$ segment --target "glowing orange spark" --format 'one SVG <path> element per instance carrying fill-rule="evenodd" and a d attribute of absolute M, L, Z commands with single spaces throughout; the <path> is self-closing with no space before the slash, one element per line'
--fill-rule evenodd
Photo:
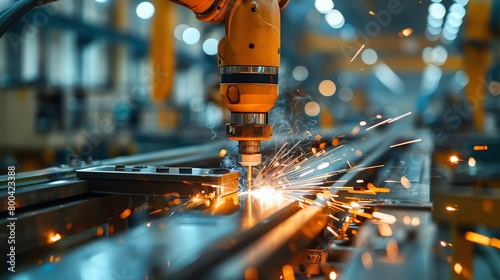
<path fill-rule="evenodd" d="M 446 210 L 451 212 L 458 211 L 458 209 L 454 207 L 450 206 L 448 206 L 447 205 Z"/>
<path fill-rule="evenodd" d="M 391 227 L 386 223 L 381 222 L 381 223 L 378 224 L 378 228 L 379 234 L 383 237 L 387 237 L 392 236 L 393 233 Z"/>
<path fill-rule="evenodd" d="M 338 237 L 338 234 L 329 226 L 327 226 L 327 230 L 331 233 L 336 237 Z"/>
<path fill-rule="evenodd" d="M 372 217 L 372 215 L 368 213 L 362 212 L 356 210 L 350 209 L 352 210 L 348 210 L 349 213 L 364 217 L 368 219 L 371 219 Z"/>
<path fill-rule="evenodd" d="M 391 119 L 387 119 L 385 120 L 380 122 L 367 128 L 366 131 L 373 129 L 383 124 L 390 122 Z"/>
<path fill-rule="evenodd" d="M 486 236 L 474 232 L 468 231 L 465 235 L 465 239 L 472 242 L 485 246 L 489 246 L 490 244 L 490 238 Z"/>
<path fill-rule="evenodd" d="M 411 182 L 406 176 L 402 176 L 401 179 L 401 183 L 403 186 L 404 187 L 407 189 L 409 189 L 411 186 Z"/>
<path fill-rule="evenodd" d="M 486 145 L 475 145 L 474 147 L 473 145 L 473 150 L 478 151 L 483 151 L 488 150 L 488 146 Z"/>
<path fill-rule="evenodd" d="M 421 139 L 414 139 L 416 140 L 412 140 L 396 144 L 390 146 L 390 148 L 392 148 L 400 146 L 407 145 L 413 143 L 419 142 L 423 140 Z"/>
<path fill-rule="evenodd" d="M 153 215 L 160 213 L 161 211 L 162 213 L 162 209 L 158 209 L 158 210 L 153 211 L 148 214 Z"/>
<path fill-rule="evenodd" d="M 131 210 L 127 208 L 128 209 L 126 209 L 120 214 L 120 218 L 122 219 L 126 219 L 129 215 L 130 217 L 131 211 Z"/>
<path fill-rule="evenodd" d="M 60 240 L 61 240 L 61 235 L 58 233 L 55 234 L 49 238 L 50 243 L 54 243 Z"/>
<path fill-rule="evenodd" d="M 294 273 L 293 268 L 292 266 L 287 264 L 282 267 L 283 277 L 286 280 L 295 280 L 295 276 Z"/>
<path fill-rule="evenodd" d="M 455 164 L 459 162 L 459 158 L 455 155 L 451 155 L 449 159 L 452 164 Z"/>
<path fill-rule="evenodd" d="M 399 250 L 397 242 L 395 239 L 390 239 L 387 244 L 386 247 L 386 251 L 387 255 L 390 260 L 393 260 L 397 258 L 399 254 Z"/>
<path fill-rule="evenodd" d="M 494 247 L 498 249 L 500 249 L 500 239 L 495 238 L 491 238 L 490 241 L 490 246 Z"/>
<path fill-rule="evenodd" d="M 97 237 L 98 236 L 102 236 L 104 233 L 104 229 L 101 227 L 99 227 L 96 232 Z"/>
<path fill-rule="evenodd" d="M 373 11 L 369 11 L 368 13 L 373 16 L 375 15 L 375 12 Z"/>
<path fill-rule="evenodd" d="M 363 44 L 360 49 L 359 49 L 351 60 L 350 62 L 352 63 L 354 59 L 358 56 L 360 52 L 364 49 L 365 45 Z"/>
<path fill-rule="evenodd" d="M 329 279 L 332 280 L 336 280 L 337 278 L 337 273 L 335 271 L 331 271 L 329 275 Z"/>
<path fill-rule="evenodd" d="M 457 262 L 454 266 L 454 270 L 456 274 L 461 274 L 461 273 L 463 269 L 463 267 L 458 263 Z"/>
<path fill-rule="evenodd" d="M 227 152 L 225 149 L 221 149 L 219 153 L 219 157 L 223 158 L 224 157 L 226 156 Z"/>
<path fill-rule="evenodd" d="M 411 28 L 405 28 L 407 29 L 403 29 L 401 32 L 402 35 L 406 37 L 410 36 L 413 32 L 413 29 Z"/>

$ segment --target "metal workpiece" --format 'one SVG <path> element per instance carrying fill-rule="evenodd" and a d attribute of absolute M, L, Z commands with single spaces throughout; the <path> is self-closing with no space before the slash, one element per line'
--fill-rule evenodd
<path fill-rule="evenodd" d="M 220 168 L 203 168 L 181 167 L 155 166 L 140 165 L 128 166 L 121 164 L 112 165 L 76 170 L 76 176 L 81 179 L 88 181 L 89 189 L 91 193 L 123 194 L 136 195 L 169 196 L 188 197 L 194 195 L 202 195 L 208 198 L 212 198 L 237 192 L 238 186 L 239 172 Z"/>

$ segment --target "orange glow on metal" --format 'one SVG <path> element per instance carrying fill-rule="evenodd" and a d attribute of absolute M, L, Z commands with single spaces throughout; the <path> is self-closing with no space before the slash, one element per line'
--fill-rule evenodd
<path fill-rule="evenodd" d="M 473 150 L 478 151 L 483 151 L 488 150 L 488 146 L 486 145 L 475 145 L 474 147 L 473 145 Z"/>
<path fill-rule="evenodd" d="M 97 237 L 98 236 L 102 236 L 104 233 L 104 229 L 101 227 L 99 227 L 96 232 Z"/>
<path fill-rule="evenodd" d="M 461 273 L 463 269 L 464 268 L 460 265 L 462 264 L 456 263 L 454 266 L 454 270 L 456 274 L 461 274 Z"/>
<path fill-rule="evenodd" d="M 57 234 L 52 235 L 49 240 L 50 240 L 50 243 L 54 243 L 60 240 L 61 240 L 61 235 L 59 233 L 55 233 Z"/>
<path fill-rule="evenodd" d="M 332 280 L 336 280 L 337 278 L 337 273 L 335 271 L 331 271 L 329 275 L 329 279 Z"/>
<path fill-rule="evenodd" d="M 373 266 L 373 260 L 371 254 L 368 252 L 364 252 L 361 257 L 362 263 L 365 269 L 371 269 Z"/>
<path fill-rule="evenodd" d="M 495 238 L 491 238 L 490 241 L 490 246 L 494 247 L 498 249 L 500 249 L 500 239 Z"/>
<path fill-rule="evenodd" d="M 148 214 L 152 215 L 157 214 L 163 211 L 161 210 L 163 209 L 160 209 L 153 211 Z"/>
<path fill-rule="evenodd" d="M 404 29 L 401 31 L 402 35 L 406 37 L 410 36 L 413 32 L 413 29 L 411 28 L 407 28 L 405 29 Z"/>
<path fill-rule="evenodd" d="M 392 236 L 393 232 L 390 226 L 386 223 L 380 223 L 378 224 L 378 228 L 379 234 L 383 237 L 387 237 Z"/>
<path fill-rule="evenodd" d="M 455 155 L 451 155 L 453 156 L 450 156 L 449 161 L 453 164 L 455 164 L 459 162 L 459 158 Z"/>
<path fill-rule="evenodd" d="M 292 266 L 287 264 L 282 267 L 283 277 L 286 280 L 295 280 L 295 278 L 293 268 Z"/>
<path fill-rule="evenodd" d="M 488 237 L 474 232 L 468 231 L 465 235 L 465 239 L 471 242 L 472 242 L 485 246 L 489 246 L 490 244 L 490 238 Z"/>
<path fill-rule="evenodd" d="M 131 210 L 127 208 L 128 209 L 126 209 L 120 214 L 120 218 L 122 219 L 126 219 L 129 215 L 130 217 L 131 211 Z"/>

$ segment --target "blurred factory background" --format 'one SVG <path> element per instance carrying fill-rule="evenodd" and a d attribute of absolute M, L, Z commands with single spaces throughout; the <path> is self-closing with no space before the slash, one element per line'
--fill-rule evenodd
<path fill-rule="evenodd" d="M 384 1 L 292 0 L 281 12 L 281 65 L 279 71 L 280 94 L 276 108 L 269 114 L 278 134 L 281 125 L 319 131 L 367 125 L 371 121 L 405 115 L 405 127 L 429 135 L 433 146 L 432 175 L 426 174 L 435 184 L 431 193 L 435 220 L 438 224 L 437 242 L 441 239 L 442 253 L 455 259 L 439 259 L 448 266 L 439 269 L 437 279 L 454 279 L 453 272 L 464 279 L 498 279 L 500 258 L 498 242 L 472 246 L 470 239 L 464 240 L 465 228 L 499 239 L 500 218 L 499 170 L 500 81 L 500 0 L 390 0 Z M 217 44 L 224 35 L 224 25 L 199 22 L 190 10 L 165 0 L 88 0 L 82 1 L 60 0 L 32 10 L 15 23 L 0 40 L 0 174 L 7 174 L 7 166 L 16 166 L 16 172 L 32 171 L 50 167 L 91 165 L 101 160 L 222 141 L 230 113 L 222 104 L 219 94 L 220 75 L 217 67 Z M 467 263 L 475 263 L 474 272 L 461 273 Z M 16 1 L 0 0 L 0 11 Z M 450 217 L 455 210 L 459 215 Z"/>

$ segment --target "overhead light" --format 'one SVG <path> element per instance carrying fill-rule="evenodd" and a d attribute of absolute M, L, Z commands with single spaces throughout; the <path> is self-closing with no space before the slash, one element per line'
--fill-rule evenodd
<path fill-rule="evenodd" d="M 443 4 L 439 3 L 433 3 L 429 5 L 429 7 L 428 11 L 430 15 L 435 18 L 442 18 L 444 17 L 446 13 L 446 9 Z"/>
<path fill-rule="evenodd" d="M 155 10 L 154 5 L 149 2 L 142 2 L 137 6 L 136 11 L 137 16 L 143 19 L 147 19 L 151 18 L 154 14 Z"/>

